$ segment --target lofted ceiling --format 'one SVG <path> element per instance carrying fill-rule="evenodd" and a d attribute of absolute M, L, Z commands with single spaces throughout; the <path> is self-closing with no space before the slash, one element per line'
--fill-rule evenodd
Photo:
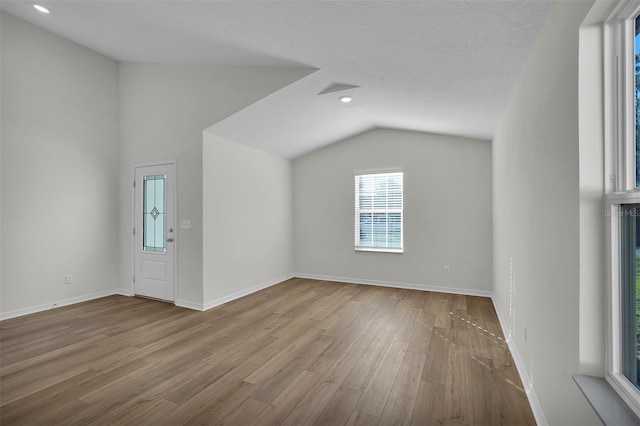
<path fill-rule="evenodd" d="M 391 1 L 361 0 L 217 1 L 163 0 L 43 1 L 37 2 L 51 10 L 49 16 L 36 12 L 30 1 L 3 0 L 0 8 L 12 14 L 119 61 L 182 64 L 208 64 L 312 68 L 316 71 L 212 126 L 208 130 L 225 138 L 289 158 L 294 158 L 357 133 L 377 127 L 394 128 L 462 136 L 487 140 L 492 139 L 515 83 L 552 2 L 536 0 L 453 0 Z M 354 99 L 347 105 L 338 100 L 346 93 Z"/>

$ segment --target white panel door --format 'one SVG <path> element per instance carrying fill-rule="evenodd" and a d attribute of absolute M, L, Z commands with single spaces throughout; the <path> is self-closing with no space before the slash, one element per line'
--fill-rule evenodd
<path fill-rule="evenodd" d="M 175 246 L 174 241 L 175 219 L 174 215 L 175 203 L 175 163 L 135 167 L 134 206 L 134 294 L 169 301 L 175 301 Z"/>

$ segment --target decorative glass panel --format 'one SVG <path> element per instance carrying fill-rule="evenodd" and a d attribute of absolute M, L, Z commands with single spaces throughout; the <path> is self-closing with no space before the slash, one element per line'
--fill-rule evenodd
<path fill-rule="evenodd" d="M 144 208 L 143 217 L 143 250 L 151 252 L 166 252 L 165 224 L 166 210 L 165 198 L 166 184 L 166 175 L 151 175 L 143 177 L 143 204 Z"/>

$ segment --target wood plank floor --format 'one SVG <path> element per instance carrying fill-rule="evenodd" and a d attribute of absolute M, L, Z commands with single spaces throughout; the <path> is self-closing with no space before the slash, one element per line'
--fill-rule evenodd
<path fill-rule="evenodd" d="M 486 298 L 299 279 L 293 279 L 206 312 L 198 312 L 151 300 L 114 296 L 0 322 L 0 422 L 3 426 L 40 424 L 169 425 L 195 424 L 254 425 L 396 425 L 531 425 L 535 422 L 490 300 Z"/>

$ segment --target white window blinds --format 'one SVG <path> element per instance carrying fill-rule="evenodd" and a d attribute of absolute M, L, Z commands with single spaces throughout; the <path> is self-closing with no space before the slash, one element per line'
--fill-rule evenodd
<path fill-rule="evenodd" d="M 355 250 L 366 250 L 402 252 L 403 248 L 403 172 L 355 174 Z"/>

